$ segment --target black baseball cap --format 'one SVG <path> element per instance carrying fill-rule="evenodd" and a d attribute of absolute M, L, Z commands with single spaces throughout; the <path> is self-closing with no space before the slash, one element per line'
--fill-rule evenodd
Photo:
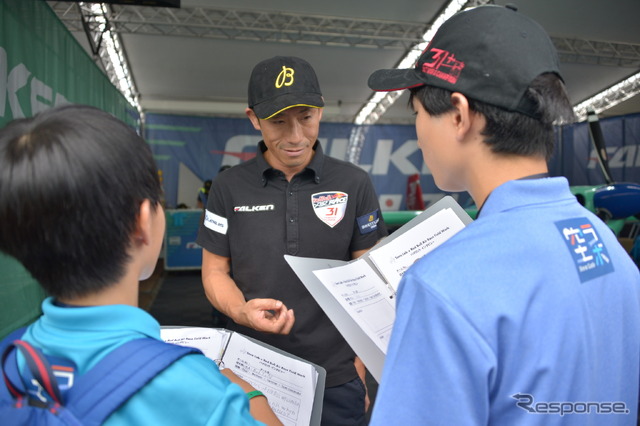
<path fill-rule="evenodd" d="M 259 119 L 268 119 L 286 109 L 298 106 L 305 106 L 319 108 L 325 107 L 315 71 L 308 62 L 300 58 L 292 57 L 277 56 L 258 63 L 252 71 L 248 88 L 248 106 L 253 109 Z"/>
<path fill-rule="evenodd" d="M 442 24 L 425 50 L 421 55 L 413 69 L 391 69 L 375 71 L 369 78 L 368 84 L 371 89 L 378 91 L 392 91 L 428 85 L 462 93 L 472 99 L 513 111 L 536 117 L 535 105 L 528 103 L 524 95 L 531 82 L 540 75 L 548 72 L 555 73 L 561 78 L 556 50 L 545 30 L 536 22 L 520 13 L 512 6 L 485 5 L 459 12 Z"/>

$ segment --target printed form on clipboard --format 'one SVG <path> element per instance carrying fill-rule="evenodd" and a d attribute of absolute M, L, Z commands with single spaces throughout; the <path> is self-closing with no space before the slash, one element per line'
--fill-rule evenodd
<path fill-rule="evenodd" d="M 237 375 L 265 394 L 271 408 L 282 423 L 286 426 L 303 426 L 320 424 L 326 374 L 325 369 L 321 367 L 236 332 L 220 328 L 164 326 L 161 329 L 161 338 L 166 342 L 200 349 L 204 355 L 211 359 L 221 368 L 229 368 Z"/>
<path fill-rule="evenodd" d="M 395 317 L 395 297 L 401 278 L 411 265 L 465 227 L 472 219 L 449 195 L 445 197 L 412 219 L 359 258 L 348 262 L 336 260 L 307 258 L 285 255 L 287 261 L 309 291 L 356 353 L 363 361 L 375 379 L 379 381 Z"/>

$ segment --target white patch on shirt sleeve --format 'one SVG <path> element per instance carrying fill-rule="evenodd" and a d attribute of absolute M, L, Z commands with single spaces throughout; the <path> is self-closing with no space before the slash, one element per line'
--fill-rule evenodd
<path fill-rule="evenodd" d="M 205 210 L 204 225 L 208 228 L 216 232 L 226 235 L 228 228 L 228 222 L 226 218 L 215 214 L 209 211 L 210 210 Z"/>

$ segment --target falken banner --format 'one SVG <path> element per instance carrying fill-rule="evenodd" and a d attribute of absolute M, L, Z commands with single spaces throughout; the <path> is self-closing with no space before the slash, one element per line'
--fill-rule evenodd
<path fill-rule="evenodd" d="M 221 166 L 238 164 L 255 156 L 257 145 L 261 138 L 248 119 L 217 118 L 155 114 L 146 114 L 145 136 L 151 147 L 162 174 L 167 206 L 172 209 L 177 206 L 180 169 L 185 167 L 202 182 L 214 178 Z M 368 128 L 357 164 L 369 173 L 379 196 L 382 210 L 401 210 L 406 208 L 407 181 L 416 173 L 420 175 L 420 185 L 425 207 L 444 196 L 444 192 L 438 190 L 417 146 L 415 128 L 411 125 L 373 125 Z M 605 183 L 590 138 L 587 123 L 580 123 L 556 129 L 557 153 L 550 162 L 551 176 L 563 175 L 567 177 L 572 185 L 597 185 Z M 616 181 L 640 182 L 640 114 L 600 120 L 609 155 L 609 165 Z M 347 123 L 321 123 L 319 137 L 325 153 L 339 159 L 346 159 L 350 134 L 355 125 Z M 466 193 L 451 194 L 463 207 L 467 207 L 471 201 Z M 187 198 L 195 198 L 195 190 Z"/>
<path fill-rule="evenodd" d="M 41 111 L 60 104 L 73 103 L 92 105 L 112 114 L 137 128 L 138 114 L 89 56 L 56 16 L 46 2 L 38 0 L 1 0 L 0 5 L 0 128 L 15 118 L 29 117 Z"/>

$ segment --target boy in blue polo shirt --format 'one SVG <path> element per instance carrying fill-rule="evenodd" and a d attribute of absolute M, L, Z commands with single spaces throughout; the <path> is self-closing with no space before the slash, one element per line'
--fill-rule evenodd
<path fill-rule="evenodd" d="M 371 424 L 431 425 L 636 425 L 640 371 L 640 273 L 606 224 L 578 203 L 564 177 L 548 177 L 547 163 L 554 146 L 553 122 L 572 119 L 573 113 L 561 79 L 556 52 L 547 34 L 538 24 L 509 7 L 483 6 L 458 13 L 441 26 L 413 69 L 378 70 L 369 77 L 369 87 L 382 91 L 410 89 L 410 101 L 416 116 L 417 143 L 438 187 L 445 191 L 468 191 L 480 210 L 477 220 L 409 268 L 399 286 L 397 313 Z"/>
<path fill-rule="evenodd" d="M 93 107 L 68 105 L 51 109 L 30 118 L 14 120 L 0 132 L 0 250 L 18 259 L 50 295 L 42 304 L 43 315 L 27 329 L 22 339 L 39 348 L 48 356 L 65 358 L 75 364 L 76 374 L 82 375 L 108 354 L 130 340 L 144 338 L 160 339 L 160 326 L 154 318 L 138 307 L 138 284 L 154 270 L 164 236 L 165 218 L 160 201 L 161 189 L 154 160 L 146 143 L 127 125 L 108 114 Z M 107 418 L 105 424 L 186 425 L 259 424 L 255 419 L 272 424 L 280 424 L 263 395 L 249 400 L 244 393 L 256 390 L 227 370 L 223 373 L 241 386 L 233 384 L 219 372 L 215 363 L 201 354 L 189 354 L 176 361 L 158 375 Z"/>

